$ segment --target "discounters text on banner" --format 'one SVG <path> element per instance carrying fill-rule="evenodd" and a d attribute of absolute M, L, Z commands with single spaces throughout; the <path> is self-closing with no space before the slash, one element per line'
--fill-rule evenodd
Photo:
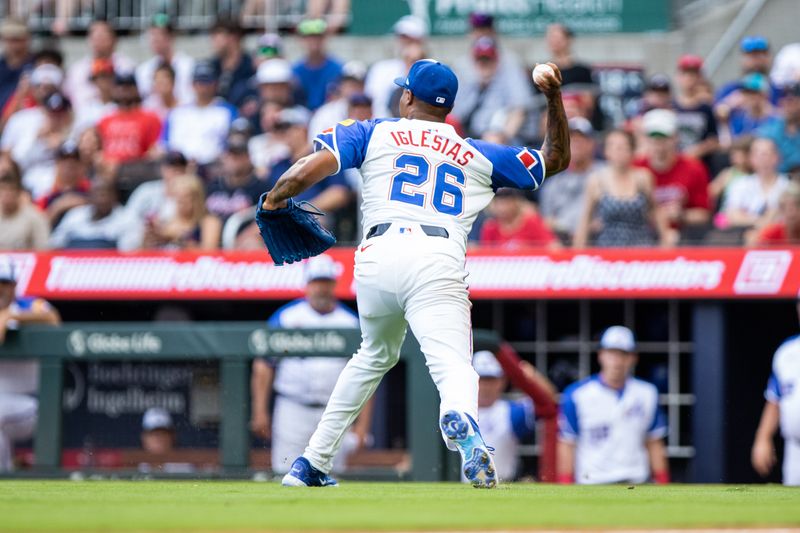
<path fill-rule="evenodd" d="M 466 266 L 472 299 L 589 298 L 795 298 L 800 288 L 800 248 L 757 250 L 712 248 L 662 249 L 602 249 L 550 252 L 534 249 L 504 250 L 482 248 L 469 250 Z M 64 253 L 25 253 L 11 254 L 17 266 L 19 293 L 56 300 L 222 300 L 289 299 L 302 295 L 304 287 L 304 265 L 298 264 L 276 267 L 264 252 L 239 252 L 208 254 L 190 253 L 151 253 L 121 254 L 105 252 Z M 340 266 L 341 276 L 336 290 L 340 298 L 353 300 L 355 293 L 353 274 L 353 248 L 336 248 L 327 252 Z"/>

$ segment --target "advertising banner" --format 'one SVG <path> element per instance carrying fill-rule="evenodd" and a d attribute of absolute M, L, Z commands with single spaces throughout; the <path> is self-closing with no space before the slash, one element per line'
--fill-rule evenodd
<path fill-rule="evenodd" d="M 473 299 L 678 298 L 690 299 L 713 298 L 795 298 L 800 287 L 800 248 L 758 250 L 734 248 L 632 249 L 598 249 L 552 252 L 535 249 L 504 250 L 480 248 L 469 250 L 466 266 L 471 295 Z M 304 288 L 304 265 L 300 264 L 277 267 L 261 252 L 204 253 L 147 253 L 127 254 L 92 252 L 71 253 L 12 254 L 18 268 L 18 292 L 54 300 L 283 300 L 301 296 Z M 336 248 L 327 252 L 339 266 L 341 276 L 337 288 L 338 297 L 345 299 L 354 299 L 353 248 Z"/>

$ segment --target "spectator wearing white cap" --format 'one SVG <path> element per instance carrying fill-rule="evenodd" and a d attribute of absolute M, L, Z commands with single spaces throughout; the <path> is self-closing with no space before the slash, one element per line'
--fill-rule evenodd
<path fill-rule="evenodd" d="M 372 65 L 367 74 L 365 81 L 365 91 L 373 100 L 373 116 L 377 118 L 391 117 L 390 101 L 397 88 L 393 80 L 406 75 L 410 67 L 416 60 L 425 57 L 426 40 L 429 34 L 428 25 L 424 19 L 413 15 L 406 15 L 398 20 L 393 27 L 393 32 L 395 36 L 395 51 L 396 57 L 378 61 Z"/>
<path fill-rule="evenodd" d="M 800 83 L 800 42 L 795 42 L 784 45 L 778 52 L 775 57 L 770 75 L 772 82 L 779 87 L 783 87 L 797 83 Z"/>
<path fill-rule="evenodd" d="M 653 109 L 644 114 L 641 123 L 644 135 L 643 156 L 636 159 L 634 165 L 649 170 L 655 178 L 654 198 L 657 206 L 671 227 L 676 229 L 686 226 L 708 224 L 710 217 L 710 206 L 708 194 L 709 177 L 705 166 L 698 160 L 680 153 L 677 138 L 678 124 L 676 115 L 672 110 L 662 109 Z"/>
<path fill-rule="evenodd" d="M 530 398 L 512 399 L 502 397 L 509 383 L 502 368 L 491 351 L 477 351 L 473 357 L 473 366 L 479 377 L 478 414 L 482 435 L 487 444 L 495 448 L 494 461 L 500 481 L 513 481 L 519 475 L 519 447 L 522 442 L 532 437 L 535 431 L 534 404 Z M 541 384 L 546 389 L 555 392 L 553 385 L 527 362 L 523 362 L 525 373 Z M 462 474 L 462 482 L 466 480 Z"/>
<path fill-rule="evenodd" d="M 35 88 L 34 92 L 37 96 L 37 106 L 19 111 L 11 116 L 0 139 L 0 150 L 16 162 L 20 169 L 24 186 L 36 200 L 49 189 L 53 183 L 55 170 L 56 152 L 60 146 L 74 134 L 74 117 L 71 104 L 60 92 L 52 92 L 49 88 L 60 82 L 62 74 L 59 68 L 52 65 L 43 65 L 34 70 L 31 83 L 42 81 L 41 92 Z"/>
<path fill-rule="evenodd" d="M 36 397 L 38 390 L 39 366 L 38 362 L 25 360 L 0 360 L 0 472 L 13 470 L 13 446 L 14 442 L 27 440 L 33 436 L 38 414 L 38 401 Z M 27 324 L 44 324 L 57 325 L 61 322 L 59 314 L 48 302 L 39 298 L 20 296 L 16 294 L 17 267 L 9 255 L 0 255 L 0 346 L 5 342 L 9 330 L 15 330 Z"/>
<path fill-rule="evenodd" d="M 277 473 L 286 473 L 295 457 L 300 456 L 319 421 L 339 375 L 348 361 L 343 358 L 321 357 L 289 358 L 254 360 L 251 384 L 252 406 L 251 430 L 259 437 L 271 439 L 272 470 Z M 358 328 L 359 321 L 356 313 L 338 301 L 335 288 L 343 266 L 325 254 L 311 259 L 305 263 L 306 296 L 285 305 L 274 313 L 267 322 L 270 328 L 293 328 L 342 329 Z M 345 444 L 336 459 L 334 469 L 341 472 L 349 452 L 367 443 L 370 426 L 371 409 L 365 409 L 345 439 Z M 275 396 L 274 411 L 270 414 L 270 399 L 274 390 Z"/>
<path fill-rule="evenodd" d="M 558 480 L 563 483 L 595 484 L 612 483 L 643 483 L 650 480 L 660 483 L 669 483 L 669 472 L 665 446 L 663 440 L 667 433 L 666 419 L 659 406 L 658 391 L 654 385 L 633 377 L 633 371 L 638 359 L 637 348 L 633 332 L 624 326 L 612 326 L 605 331 L 601 339 L 598 354 L 600 372 L 571 385 L 562 393 L 559 419 Z"/>
<path fill-rule="evenodd" d="M 290 107 L 294 105 L 297 98 L 296 80 L 290 63 L 286 60 L 282 58 L 274 58 L 265 61 L 260 64 L 256 73 L 255 78 L 257 86 L 258 99 L 261 104 L 270 103 L 276 103 L 283 107 Z"/>
<path fill-rule="evenodd" d="M 158 407 L 151 407 L 145 411 L 142 420 L 142 429 L 141 438 L 142 448 L 147 452 L 153 454 L 164 454 L 173 450 L 175 446 L 176 440 L 175 430 L 172 418 L 170 414 L 166 409 Z"/>
<path fill-rule="evenodd" d="M 0 130 L 4 126 L 12 114 L 24 109 L 34 107 L 51 93 L 60 89 L 63 78 L 63 54 L 56 48 L 46 47 L 39 50 L 33 57 L 32 62 L 26 64 L 15 90 L 0 110 Z M 53 71 L 52 66 L 58 69 L 57 81 L 53 83 L 42 85 L 41 77 L 37 80 L 40 84 L 35 87 L 32 82 L 31 77 L 34 72 L 39 66 L 49 65 L 39 72 Z"/>
<path fill-rule="evenodd" d="M 0 131 L 10 121 L 11 117 L 22 111 L 31 109 L 40 105 L 52 94 L 60 90 L 64 77 L 63 72 L 60 65 L 50 61 L 54 58 L 43 55 L 40 59 L 37 55 L 32 69 L 25 72 L 20 81 L 16 90 L 8 100 L 2 110 L 0 121 Z"/>

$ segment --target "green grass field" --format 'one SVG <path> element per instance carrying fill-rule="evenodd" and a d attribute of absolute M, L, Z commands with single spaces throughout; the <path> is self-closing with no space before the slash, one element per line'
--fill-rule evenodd
<path fill-rule="evenodd" d="M 141 532 L 184 531 L 193 532 L 286 531 L 411 531 L 508 530 L 597 528 L 679 528 L 800 526 L 800 490 L 774 486 L 623 486 L 583 487 L 527 484 L 505 485 L 494 491 L 481 491 L 457 484 L 366 483 L 346 482 L 338 488 L 316 489 L 285 489 L 273 483 L 194 481 L 25 481 L 0 481 L 0 531 L 51 532 Z"/>

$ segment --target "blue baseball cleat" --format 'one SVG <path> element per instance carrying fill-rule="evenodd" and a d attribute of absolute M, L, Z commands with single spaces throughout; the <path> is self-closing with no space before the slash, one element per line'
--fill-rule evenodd
<path fill-rule="evenodd" d="M 494 488 L 497 484 L 496 470 L 490 453 L 491 449 L 485 443 L 481 435 L 477 424 L 469 415 L 460 413 L 456 411 L 448 411 L 441 418 L 440 425 L 445 436 L 455 444 L 462 457 L 462 468 L 465 476 L 475 488 Z"/>
<path fill-rule="evenodd" d="M 332 477 L 313 467 L 305 457 L 300 456 L 293 463 L 290 472 L 283 477 L 282 482 L 282 486 L 299 487 L 313 487 L 338 486 L 338 482 Z"/>

